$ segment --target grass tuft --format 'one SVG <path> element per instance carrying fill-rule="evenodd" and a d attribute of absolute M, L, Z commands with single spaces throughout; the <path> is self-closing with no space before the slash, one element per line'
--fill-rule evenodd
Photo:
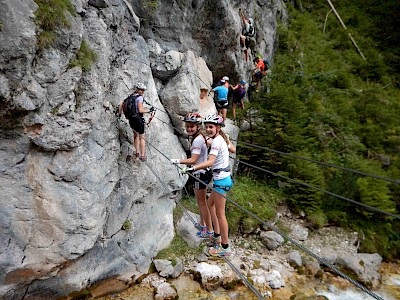
<path fill-rule="evenodd" d="M 70 24 L 66 16 L 66 12 L 72 13 L 70 14 L 75 16 L 75 9 L 70 0 L 34 0 L 38 6 L 38 8 L 35 13 L 36 19 L 36 23 L 45 31 L 52 31 L 59 27 L 70 26 Z"/>
<path fill-rule="evenodd" d="M 123 230 L 130 230 L 132 226 L 131 221 L 127 219 L 128 220 L 125 220 L 121 228 Z"/>
<path fill-rule="evenodd" d="M 176 264 L 176 262 L 175 258 L 184 257 L 187 255 L 196 255 L 200 253 L 202 249 L 193 249 L 189 247 L 182 237 L 176 234 L 173 239 L 169 247 L 160 251 L 155 258 L 158 259 L 164 259 L 171 260 L 173 264 L 177 265 Z"/>
<path fill-rule="evenodd" d="M 71 67 L 75 67 L 77 66 L 81 68 L 84 72 L 89 71 L 90 71 L 91 67 L 93 64 L 97 59 L 97 53 L 92 50 L 91 50 L 89 46 L 85 40 L 83 40 L 74 60 L 71 61 L 70 65 Z"/>
<path fill-rule="evenodd" d="M 53 44 L 55 37 L 55 33 L 54 33 L 57 28 L 68 27 L 71 25 L 66 15 L 67 12 L 74 16 L 76 13 L 74 7 L 70 1 L 71 0 L 34 0 L 38 6 L 38 8 L 35 13 L 35 22 L 43 31 L 39 34 L 38 39 L 38 45 L 40 49 L 46 48 Z"/>

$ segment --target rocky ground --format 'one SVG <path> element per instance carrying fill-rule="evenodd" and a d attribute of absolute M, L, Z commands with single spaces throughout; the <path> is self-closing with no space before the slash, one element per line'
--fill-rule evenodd
<path fill-rule="evenodd" d="M 315 294 L 319 291 L 329 290 L 333 287 L 341 289 L 352 287 L 351 283 L 322 268 L 316 260 L 297 248 L 290 243 L 284 242 L 274 250 L 269 250 L 261 236 L 259 228 L 258 232 L 230 237 L 235 254 L 227 259 L 246 276 L 249 280 L 266 299 L 329 299 Z M 126 285 L 117 282 L 120 290 L 126 289 L 122 292 L 110 294 L 102 298 L 103 300 L 114 299 L 128 300 L 143 299 L 178 299 L 205 299 L 259 299 L 247 287 L 243 285 L 224 259 L 207 257 L 203 254 L 189 254 L 174 261 L 163 260 L 155 261 L 157 271 L 147 276 L 143 280 L 127 289 Z M 287 231 L 287 235 L 300 243 L 309 250 L 331 263 L 335 262 L 338 257 L 350 257 L 357 254 L 358 234 L 333 226 L 326 227 L 314 232 L 309 232 L 306 226 L 305 218 L 293 215 L 286 209 L 281 209 L 274 222 Z M 92 290 L 92 295 L 96 296 L 112 290 L 113 282 L 108 282 L 105 286 Z M 392 266 L 387 271 L 399 270 L 398 265 Z"/>

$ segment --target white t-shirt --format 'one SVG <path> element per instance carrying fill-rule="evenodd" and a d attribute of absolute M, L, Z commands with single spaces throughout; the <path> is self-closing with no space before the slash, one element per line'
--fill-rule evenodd
<path fill-rule="evenodd" d="M 198 159 L 195 165 L 197 165 L 206 161 L 207 161 L 207 146 L 204 139 L 203 135 L 199 134 L 193 141 L 193 142 L 190 149 L 192 155 L 195 154 L 199 155 Z M 201 173 L 205 173 L 205 170 L 201 169 L 194 172 L 194 174 Z"/>
<path fill-rule="evenodd" d="M 212 169 L 221 169 L 229 167 L 229 153 L 227 144 L 221 135 L 218 135 L 218 136 L 214 138 L 211 145 L 211 149 L 209 153 L 211 155 L 215 155 L 216 159 Z M 213 179 L 216 180 L 224 179 L 230 175 L 230 172 L 222 171 L 218 173 L 213 173 Z"/>

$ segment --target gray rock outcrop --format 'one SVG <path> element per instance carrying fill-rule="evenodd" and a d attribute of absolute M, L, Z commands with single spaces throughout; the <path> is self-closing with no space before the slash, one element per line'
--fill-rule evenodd
<path fill-rule="evenodd" d="M 192 110 L 208 113 L 214 109 L 211 99 L 200 102 L 200 89 L 206 87 L 223 74 L 238 80 L 246 71 L 239 45 L 240 22 L 238 15 L 239 1 L 193 1 L 198 10 L 180 1 L 158 1 L 157 15 L 139 1 L 89 0 L 71 0 L 73 10 L 64 12 L 68 25 L 53 29 L 54 39 L 49 46 L 41 46 L 39 37 L 43 30 L 36 25 L 35 16 L 38 6 L 33 0 L 2 0 L 0 14 L 0 194 L 0 298 L 5 299 L 47 299 L 64 296 L 111 276 L 128 283 L 147 272 L 153 257 L 173 239 L 173 212 L 176 200 L 180 199 L 179 191 L 185 183 L 166 158 L 185 157 L 185 150 L 173 128 L 182 126 L 177 120 L 178 116 Z M 146 128 L 147 163 L 133 159 L 132 131 L 125 117 L 118 119 L 114 112 L 120 101 L 132 92 L 136 81 L 144 82 L 148 88 L 145 94 L 145 100 L 157 109 L 156 116 Z M 274 50 L 276 18 L 283 15 L 282 2 L 258 1 L 250 4 L 249 12 L 260 5 L 261 13 L 257 18 L 259 51 L 270 58 Z M 88 69 L 74 62 L 85 43 L 97 56 Z M 237 137 L 238 129 L 232 125 L 226 127 L 233 140 Z"/>
<path fill-rule="evenodd" d="M 188 212 L 188 215 L 184 214 L 180 220 L 178 222 L 176 228 L 177 232 L 183 239 L 187 244 L 189 247 L 194 248 L 198 248 L 202 240 L 202 239 L 198 238 L 196 234 L 197 229 L 195 228 L 193 223 L 192 220 L 199 220 L 201 216 Z M 191 216 L 191 219 L 188 217 Z"/>
<path fill-rule="evenodd" d="M 382 257 L 376 253 L 372 254 L 364 253 L 359 253 L 352 256 L 342 256 L 338 257 L 335 264 L 343 268 L 358 280 L 370 288 L 375 288 L 380 285 L 381 277 L 379 270 L 382 261 Z"/>
<path fill-rule="evenodd" d="M 139 2 L 133 3 L 135 10 L 145 20 L 140 32 L 145 38 L 155 40 L 162 48 L 176 50 L 180 52 L 193 51 L 205 58 L 216 79 L 226 75 L 235 81 L 240 80 L 248 67 L 245 62 L 243 53 L 240 46 L 239 37 L 242 27 L 239 11 L 240 8 L 247 17 L 251 17 L 255 20 L 257 48 L 256 52 L 260 53 L 263 57 L 272 58 L 276 45 L 276 19 L 287 19 L 284 2 L 267 0 L 257 1 L 247 1 L 244 5 L 243 1 L 235 0 L 195 0 L 188 4 L 181 1 L 159 1 L 156 9 L 141 6 Z"/>
<path fill-rule="evenodd" d="M 291 229 L 291 235 L 293 238 L 294 239 L 298 241 L 304 241 L 307 239 L 308 235 L 308 229 L 302 225 L 296 224 Z"/>
<path fill-rule="evenodd" d="M 158 272 L 161 277 L 168 278 L 170 277 L 175 278 L 179 276 L 183 271 L 183 264 L 181 260 L 182 259 L 177 258 L 174 265 L 172 261 L 163 259 L 157 259 L 153 261 L 156 268 Z"/>
<path fill-rule="evenodd" d="M 282 236 L 274 231 L 264 231 L 260 233 L 260 238 L 263 244 L 270 250 L 275 250 L 283 244 L 284 240 Z"/>
<path fill-rule="evenodd" d="M 303 264 L 300 252 L 296 250 L 290 252 L 287 257 L 288 261 L 289 264 L 294 267 L 299 267 L 303 265 Z"/>

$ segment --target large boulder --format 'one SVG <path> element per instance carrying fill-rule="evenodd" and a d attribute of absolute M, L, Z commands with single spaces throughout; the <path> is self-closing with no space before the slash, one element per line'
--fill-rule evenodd
<path fill-rule="evenodd" d="M 264 231 L 260 233 L 260 238 L 263 244 L 270 250 L 275 250 L 283 244 L 284 240 L 282 236 L 274 231 Z"/>
<path fill-rule="evenodd" d="M 182 261 L 178 258 L 173 261 L 168 260 L 164 259 L 157 259 L 153 261 L 156 268 L 159 273 L 160 276 L 166 278 L 172 277 L 173 278 L 177 278 L 183 271 L 183 265 Z"/>
<path fill-rule="evenodd" d="M 339 266 L 344 268 L 349 274 L 355 277 L 355 279 L 363 283 L 368 287 L 373 289 L 379 286 L 381 281 L 381 276 L 379 272 L 380 266 L 382 262 L 382 257 L 376 253 L 372 254 L 364 253 L 359 253 L 355 255 L 343 255 L 338 257 L 335 264 Z"/>
<path fill-rule="evenodd" d="M 195 275 L 195 279 L 199 280 L 204 288 L 209 291 L 211 291 L 215 290 L 219 287 L 222 282 L 223 277 L 222 272 L 220 267 L 216 265 L 212 265 L 204 262 L 200 262 L 197 266 L 195 270 L 196 274 Z"/>
<path fill-rule="evenodd" d="M 177 232 L 183 239 L 187 244 L 189 247 L 193 248 L 197 248 L 201 245 L 199 244 L 203 241 L 201 239 L 197 237 L 196 232 L 197 231 L 194 225 L 192 220 L 199 220 L 200 216 L 191 212 L 187 211 L 186 213 L 182 215 L 181 219 L 178 221 L 177 226 Z"/>

